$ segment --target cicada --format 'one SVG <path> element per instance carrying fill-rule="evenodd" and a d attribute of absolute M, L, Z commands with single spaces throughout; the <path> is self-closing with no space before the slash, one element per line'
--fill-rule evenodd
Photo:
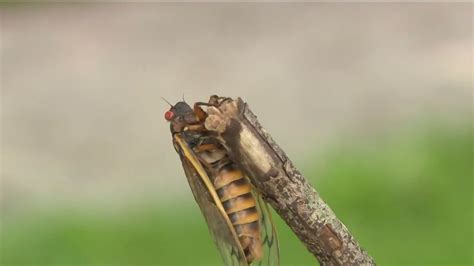
<path fill-rule="evenodd" d="M 261 196 L 235 162 L 231 160 L 227 152 L 219 141 L 214 132 L 206 130 L 204 124 L 207 114 L 205 109 L 210 106 L 218 107 L 230 98 L 220 97 L 213 95 L 208 102 L 198 102 L 194 104 L 193 108 L 184 101 L 178 102 L 165 113 L 165 119 L 170 122 L 170 127 L 174 146 L 182 162 L 185 174 L 194 196 L 208 225 L 209 230 L 224 261 L 224 265 L 279 265 L 279 248 L 275 228 L 268 207 Z"/>

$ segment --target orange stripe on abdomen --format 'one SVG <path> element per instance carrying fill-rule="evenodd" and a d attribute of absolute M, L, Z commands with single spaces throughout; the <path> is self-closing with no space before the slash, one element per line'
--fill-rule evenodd
<path fill-rule="evenodd" d="M 251 192 L 251 186 L 246 179 L 242 177 L 242 178 L 236 180 L 216 190 L 217 193 L 222 203 L 223 202 L 229 200 L 248 193 Z"/>
<path fill-rule="evenodd" d="M 259 219 L 259 214 L 255 206 L 247 209 L 233 213 L 232 213 L 228 215 L 233 225 L 240 225 L 249 223 L 260 220 Z"/>
<path fill-rule="evenodd" d="M 256 201 L 252 194 L 250 193 L 246 193 L 248 194 L 245 194 L 223 202 L 223 206 L 226 211 L 227 214 L 233 213 L 239 211 L 252 207 L 256 206 Z"/>
<path fill-rule="evenodd" d="M 214 186 L 216 190 L 221 188 L 235 181 L 243 178 L 242 172 L 238 169 L 233 169 L 233 166 L 225 166 L 218 174 L 214 181 Z"/>

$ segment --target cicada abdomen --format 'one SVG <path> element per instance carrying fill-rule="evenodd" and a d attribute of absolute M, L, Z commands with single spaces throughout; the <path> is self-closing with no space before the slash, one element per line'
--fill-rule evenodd
<path fill-rule="evenodd" d="M 175 147 L 182 160 L 184 169 L 194 195 L 204 215 L 226 264 L 232 265 L 236 262 L 240 265 L 247 265 L 256 261 L 266 261 L 265 265 L 278 265 L 278 245 L 274 228 L 269 215 L 268 210 L 255 191 L 247 178 L 237 166 L 229 157 L 226 151 L 213 133 L 205 130 L 204 125 L 206 114 L 198 105 L 213 105 L 218 104 L 217 98 L 211 97 L 210 103 L 197 103 L 192 109 L 186 102 L 179 102 L 175 105 L 165 114 L 165 118 L 169 121 Z M 264 260 L 264 250 L 268 250 Z"/>
<path fill-rule="evenodd" d="M 196 146 L 194 150 L 205 167 L 223 206 L 236 232 L 248 263 L 261 259 L 262 255 L 262 243 L 260 237 L 260 225 L 259 223 L 260 215 L 257 209 L 257 202 L 252 192 L 252 188 L 247 178 L 243 175 L 241 171 L 229 158 L 224 148 L 213 138 L 203 138 L 201 142 Z"/>

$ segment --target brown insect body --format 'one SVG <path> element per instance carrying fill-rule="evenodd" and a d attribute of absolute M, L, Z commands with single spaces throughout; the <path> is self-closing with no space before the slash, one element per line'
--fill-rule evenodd
<path fill-rule="evenodd" d="M 231 223 L 234 228 L 245 256 L 248 263 L 261 259 L 263 255 L 263 248 L 260 233 L 260 216 L 257 206 L 257 202 L 255 197 L 252 193 L 252 188 L 250 183 L 237 166 L 229 157 L 225 149 L 211 132 L 205 130 L 204 125 L 206 114 L 198 105 L 217 105 L 219 101 L 211 99 L 209 104 L 201 103 L 197 103 L 193 109 L 184 102 L 178 102 L 165 116 L 167 120 L 171 121 L 171 130 L 173 134 L 181 134 L 203 166 L 213 184 L 214 188 Z"/>

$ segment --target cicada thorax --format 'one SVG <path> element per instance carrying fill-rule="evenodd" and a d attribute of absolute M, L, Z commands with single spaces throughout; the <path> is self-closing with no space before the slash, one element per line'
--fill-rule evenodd
<path fill-rule="evenodd" d="M 246 259 L 249 264 L 253 261 L 258 260 L 263 256 L 263 249 L 260 234 L 260 226 L 259 222 L 260 216 L 257 206 L 257 202 L 255 197 L 252 193 L 252 187 L 249 181 L 238 167 L 229 157 L 223 146 L 213 137 L 206 137 L 202 136 L 194 147 L 194 151 L 208 173 L 221 202 L 236 232 L 243 250 L 246 256 Z"/>

